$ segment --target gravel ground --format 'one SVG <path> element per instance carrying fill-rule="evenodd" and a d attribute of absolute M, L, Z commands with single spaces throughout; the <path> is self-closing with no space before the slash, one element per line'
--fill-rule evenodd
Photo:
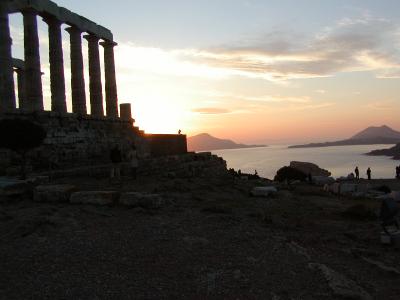
<path fill-rule="evenodd" d="M 158 192 L 168 201 L 159 209 L 131 208 L 116 206 L 101 207 L 84 205 L 33 203 L 30 199 L 13 199 L 0 203 L 0 299 L 281 299 L 399 299 L 400 291 L 400 250 L 379 245 L 379 225 L 374 215 L 380 204 L 372 200 L 339 198 L 326 194 L 318 187 L 298 186 L 290 190 L 282 190 L 273 198 L 256 198 L 248 196 L 252 186 L 263 184 L 259 182 L 209 178 L 189 179 L 142 178 L 137 181 L 110 182 L 103 179 L 76 178 L 60 180 L 56 183 L 72 183 L 82 190 L 106 190 Z M 354 215 L 348 208 L 358 204 L 367 208 L 362 215 Z M 329 276 L 322 271 L 325 267 L 333 272 Z"/>

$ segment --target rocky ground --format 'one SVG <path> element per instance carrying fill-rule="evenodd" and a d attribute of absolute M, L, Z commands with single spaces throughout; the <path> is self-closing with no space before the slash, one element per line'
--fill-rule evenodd
<path fill-rule="evenodd" d="M 379 244 L 380 227 L 375 215 L 380 205 L 376 200 L 340 198 L 324 193 L 321 188 L 301 184 L 294 187 L 280 187 L 278 194 L 268 198 L 256 198 L 248 195 L 253 186 L 266 185 L 265 181 L 249 181 L 225 177 L 180 179 L 172 178 L 145 177 L 134 181 L 125 177 L 122 182 L 111 182 L 107 179 L 92 179 L 86 178 L 60 179 L 54 183 L 71 183 L 81 190 L 136 191 L 161 194 L 163 201 L 158 207 L 125 207 L 120 205 L 100 206 L 63 203 L 35 203 L 29 197 L 7 199 L 0 203 L 0 299 L 275 299 L 400 299 L 400 250 Z M 390 185 L 398 184 L 395 180 L 384 182 Z"/>

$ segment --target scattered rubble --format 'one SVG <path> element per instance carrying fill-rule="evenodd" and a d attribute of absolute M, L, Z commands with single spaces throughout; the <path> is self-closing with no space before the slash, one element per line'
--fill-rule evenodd
<path fill-rule="evenodd" d="M 70 198 L 70 203 L 79 204 L 88 204 L 99 205 L 101 206 L 114 204 L 118 200 L 119 194 L 118 192 L 114 191 L 81 191 L 83 192 L 78 192 L 72 193 L 71 197 Z"/>
<path fill-rule="evenodd" d="M 329 286 L 332 290 L 335 295 L 348 299 L 373 300 L 372 296 L 356 283 L 352 280 L 341 274 L 333 270 L 327 266 L 323 264 L 315 263 L 310 263 L 309 266 L 312 269 L 321 271 L 327 281 Z"/>

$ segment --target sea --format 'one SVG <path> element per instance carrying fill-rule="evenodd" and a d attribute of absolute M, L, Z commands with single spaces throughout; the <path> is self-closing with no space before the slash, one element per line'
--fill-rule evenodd
<path fill-rule="evenodd" d="M 357 165 L 360 170 L 360 177 L 366 177 L 366 171 L 369 166 L 372 171 L 372 178 L 379 179 L 395 178 L 395 167 L 400 165 L 400 161 L 383 156 L 369 156 L 364 154 L 373 150 L 390 148 L 394 145 L 368 145 L 346 146 L 338 146 L 315 148 L 288 148 L 288 145 L 273 145 L 268 147 L 246 148 L 238 149 L 216 150 L 212 151 L 212 153 L 222 157 L 227 161 L 228 168 L 232 168 L 247 173 L 254 173 L 256 169 L 259 175 L 266 178 L 273 179 L 278 169 L 284 166 L 288 166 L 291 161 L 311 162 L 316 164 L 320 167 L 326 169 L 331 172 L 333 177 L 337 177 L 346 176 L 353 171 Z"/>

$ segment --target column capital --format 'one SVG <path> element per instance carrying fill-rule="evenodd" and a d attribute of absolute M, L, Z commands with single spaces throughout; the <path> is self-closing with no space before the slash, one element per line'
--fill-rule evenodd
<path fill-rule="evenodd" d="M 88 42 L 97 43 L 100 39 L 100 38 L 93 34 L 86 34 L 82 36 L 84 37 L 83 38 L 87 40 Z"/>
<path fill-rule="evenodd" d="M 33 15 L 38 15 L 38 13 L 35 9 L 30 7 L 28 7 L 20 9 L 21 14 L 24 15 L 30 15 L 35 14 Z"/>
<path fill-rule="evenodd" d="M 101 42 L 100 41 L 100 45 L 104 47 L 104 48 L 109 47 L 114 47 L 118 45 L 119 44 L 113 41 L 105 40 Z"/>
<path fill-rule="evenodd" d="M 64 23 L 63 22 L 55 17 L 50 15 L 46 15 L 42 17 L 42 20 L 50 26 L 52 25 L 57 26 L 62 26 L 60 25 Z"/>
<path fill-rule="evenodd" d="M 66 31 L 71 34 L 77 33 L 77 34 L 79 33 L 80 35 L 83 31 L 79 28 L 75 26 L 72 26 L 65 28 L 65 32 Z"/>

